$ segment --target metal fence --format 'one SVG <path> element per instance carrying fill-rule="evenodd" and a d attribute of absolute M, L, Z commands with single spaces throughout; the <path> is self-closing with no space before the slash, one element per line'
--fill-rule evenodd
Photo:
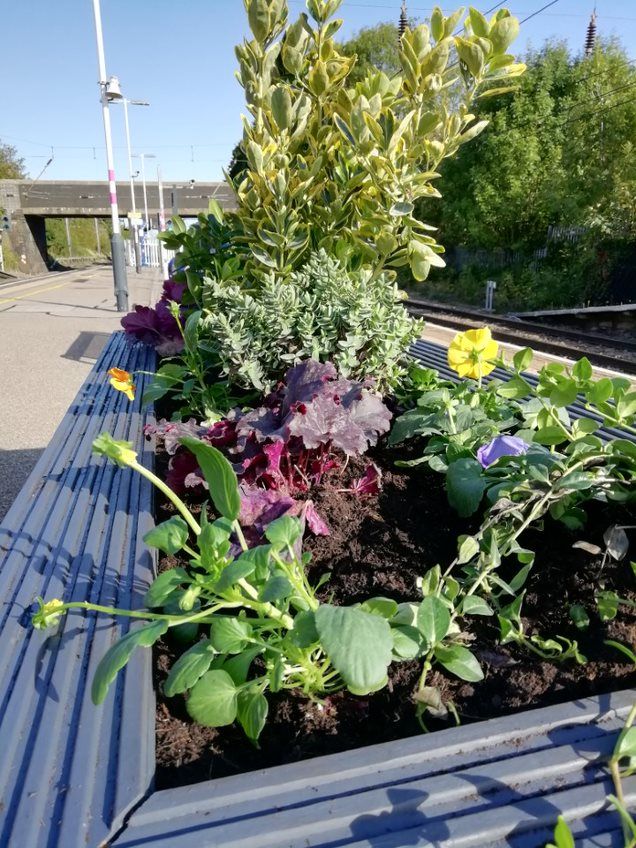
<path fill-rule="evenodd" d="M 144 267 L 151 267 L 155 268 L 162 267 L 162 263 L 167 263 L 174 257 L 175 252 L 165 248 L 156 235 L 140 236 L 140 249 L 141 265 Z M 126 258 L 128 266 L 135 266 L 135 253 L 133 240 L 130 239 L 126 241 Z"/>

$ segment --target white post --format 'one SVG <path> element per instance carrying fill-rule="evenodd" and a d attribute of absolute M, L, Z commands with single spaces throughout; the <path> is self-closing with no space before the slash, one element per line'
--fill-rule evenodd
<path fill-rule="evenodd" d="M 111 213 L 112 227 L 111 248 L 116 302 L 118 311 L 128 311 L 128 296 L 124 246 L 120 230 L 116 188 L 109 107 L 106 91 L 107 81 L 100 4 L 99 0 L 93 0 L 93 7 L 98 57 L 99 81 L 105 138 Z"/>
<path fill-rule="evenodd" d="M 143 188 L 144 206 L 145 214 L 145 225 L 147 231 L 150 229 L 148 212 L 147 191 L 145 175 L 145 153 L 140 153 L 141 163 L 142 182 Z"/>
<path fill-rule="evenodd" d="M 128 112 L 128 99 L 124 97 L 123 102 L 124 108 L 125 126 L 127 149 L 131 199 L 131 210 L 134 214 L 136 211 L 136 206 L 134 186 L 131 145 Z"/>

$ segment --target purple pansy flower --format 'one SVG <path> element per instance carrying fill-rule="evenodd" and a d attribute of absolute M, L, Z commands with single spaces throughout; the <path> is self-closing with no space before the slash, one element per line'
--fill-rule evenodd
<path fill-rule="evenodd" d="M 488 443 L 480 447 L 477 452 L 477 458 L 482 467 L 486 468 L 504 456 L 517 456 L 525 454 L 529 450 L 529 445 L 519 437 L 508 435 L 502 435 L 494 438 Z"/>

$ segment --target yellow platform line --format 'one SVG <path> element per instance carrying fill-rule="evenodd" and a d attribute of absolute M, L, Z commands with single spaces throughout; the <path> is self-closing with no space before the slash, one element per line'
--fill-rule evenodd
<path fill-rule="evenodd" d="M 57 289 L 71 285 L 77 282 L 77 280 L 71 280 L 55 285 L 46 287 L 20 295 L 9 298 L 0 299 L 0 304 L 17 301 L 37 295 L 44 292 Z M 92 274 L 88 279 L 92 278 L 96 274 Z"/>

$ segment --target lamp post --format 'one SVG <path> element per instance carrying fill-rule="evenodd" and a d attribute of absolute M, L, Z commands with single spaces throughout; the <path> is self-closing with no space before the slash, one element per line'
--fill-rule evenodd
<path fill-rule="evenodd" d="M 138 154 L 141 161 L 141 169 L 143 192 L 144 201 L 145 221 L 146 230 L 149 230 L 149 220 L 147 196 L 147 192 L 145 174 L 145 159 L 150 158 L 154 159 L 156 158 L 155 154 L 146 153 Z"/>
<path fill-rule="evenodd" d="M 130 100 L 124 97 L 123 99 L 128 162 L 131 199 L 131 209 L 134 219 L 131 223 L 131 230 L 133 237 L 136 270 L 137 274 L 141 272 L 141 260 L 139 242 L 139 233 L 136 221 L 136 206 L 133 169 L 132 164 L 132 156 L 129 121 L 128 114 L 128 105 L 143 106 L 150 106 L 148 102 L 140 100 Z"/>
<path fill-rule="evenodd" d="M 100 92 L 105 138 L 112 225 L 111 248 L 115 295 L 117 310 L 123 312 L 128 311 L 128 290 L 125 263 L 125 251 L 120 229 L 116 189 L 109 106 L 109 102 L 121 100 L 122 96 L 118 81 L 116 77 L 107 78 L 105 60 L 100 6 L 100 0 L 93 0 L 93 7 L 97 48 Z"/>

